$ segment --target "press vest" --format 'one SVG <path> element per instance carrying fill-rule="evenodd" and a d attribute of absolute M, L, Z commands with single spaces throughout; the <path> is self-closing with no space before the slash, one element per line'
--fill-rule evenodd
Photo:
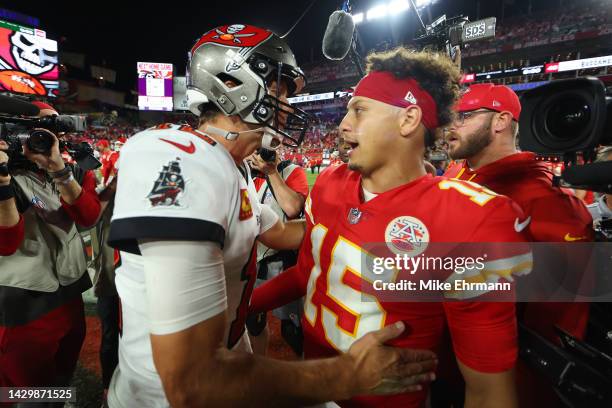
<path fill-rule="evenodd" d="M 43 292 L 56 292 L 60 286 L 67 286 L 79 280 L 86 271 L 86 260 L 83 242 L 74 222 L 61 205 L 59 192 L 52 182 L 40 179 L 32 171 L 15 172 L 12 176 L 15 181 L 17 193 L 22 195 L 21 199 L 30 204 L 22 214 L 24 219 L 25 233 L 24 239 L 19 248 L 12 256 L 0 256 L 0 286 L 4 286 Z"/>

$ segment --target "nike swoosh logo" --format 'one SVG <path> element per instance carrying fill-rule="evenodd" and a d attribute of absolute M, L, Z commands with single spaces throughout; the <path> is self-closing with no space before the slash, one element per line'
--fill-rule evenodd
<path fill-rule="evenodd" d="M 519 223 L 519 219 L 517 218 L 515 219 L 514 228 L 516 232 L 520 232 L 524 230 L 529 224 L 531 220 L 531 218 L 530 216 L 521 223 Z"/>
<path fill-rule="evenodd" d="M 193 154 L 195 152 L 196 148 L 195 149 L 195 144 L 191 140 L 189 145 L 184 145 L 173 141 L 160 138 L 159 140 L 163 141 L 172 145 L 189 154 Z"/>
<path fill-rule="evenodd" d="M 573 237 L 568 233 L 564 236 L 564 240 L 568 242 L 571 242 L 586 239 L 586 237 L 585 236 L 577 237 Z"/>

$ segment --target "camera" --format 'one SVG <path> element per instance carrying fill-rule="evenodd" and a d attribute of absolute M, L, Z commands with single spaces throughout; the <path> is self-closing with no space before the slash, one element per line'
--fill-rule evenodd
<path fill-rule="evenodd" d="M 267 162 L 275 162 L 276 160 L 277 154 L 275 150 L 271 150 L 263 148 L 262 148 L 260 149 L 259 149 L 258 153 L 263 160 Z"/>
<path fill-rule="evenodd" d="M 566 167 L 560 176 L 553 176 L 553 185 L 608 193 L 612 193 L 612 162 L 591 162 L 595 159 L 597 147 L 601 145 L 612 145 L 612 98 L 601 81 L 593 77 L 583 77 L 574 79 L 558 80 L 528 91 L 521 96 L 522 110 L 519 123 L 520 127 L 519 145 L 522 151 L 531 151 L 545 158 L 555 157 L 564 159 Z M 608 241 L 612 236 L 612 226 L 610 222 L 599 225 L 598 235 L 599 239 Z M 586 164 L 577 164 L 579 157 Z"/>
<path fill-rule="evenodd" d="M 598 145 L 612 145 L 612 98 L 601 81 L 592 77 L 583 77 L 574 79 L 558 80 L 528 91 L 521 96 L 522 111 L 520 119 L 520 132 L 519 145 L 522 150 L 531 151 L 543 157 L 558 157 L 564 160 L 566 167 L 561 176 L 553 178 L 555 185 L 608 193 L 612 193 L 612 162 L 591 163 L 595 158 Z M 585 164 L 577 165 L 579 157 Z"/>
<path fill-rule="evenodd" d="M 519 142 L 522 149 L 544 155 L 564 156 L 571 160 L 580 152 L 590 160 L 598 145 L 612 145 L 612 97 L 607 95 L 605 85 L 597 78 L 589 77 L 575 79 L 557 80 L 526 92 L 521 98 L 522 110 L 520 121 L 521 138 Z"/>
<path fill-rule="evenodd" d="M 0 139 L 8 144 L 7 152 L 12 162 L 16 159 L 17 163 L 23 163 L 23 147 L 24 143 L 33 153 L 44 154 L 49 154 L 54 142 L 54 138 L 49 132 L 57 133 L 66 132 L 82 132 L 86 130 L 86 121 L 84 116 L 74 115 L 56 115 L 39 118 L 28 118 L 9 116 L 0 116 Z M 92 170 L 99 167 L 100 163 L 93 155 L 93 149 L 87 142 L 75 143 L 60 141 L 60 151 L 67 151 L 84 170 Z M 8 175 L 8 166 L 0 166 L 0 174 Z"/>
<path fill-rule="evenodd" d="M 442 15 L 431 24 L 426 26 L 420 30 L 418 37 L 414 38 L 414 42 L 422 48 L 431 48 L 436 51 L 446 51 L 450 57 L 454 59 L 456 48 L 464 49 L 468 42 L 492 38 L 495 38 L 496 18 L 492 17 L 472 22 L 469 22 L 469 17 L 459 16 L 447 19 L 446 15 Z"/>
<path fill-rule="evenodd" d="M 257 153 L 265 162 L 270 163 L 274 163 L 276 160 L 277 154 L 275 150 L 271 150 L 263 148 L 260 148 Z M 253 178 L 266 178 L 266 175 L 251 166 L 251 174 Z"/>
<path fill-rule="evenodd" d="M 33 119 L 11 118 L 5 123 L 0 124 L 0 137 L 9 144 L 10 150 L 21 151 L 21 146 L 24 142 L 33 153 L 48 154 L 53 144 L 53 137 L 42 128 L 54 133 L 69 132 L 82 132 L 86 130 L 86 122 L 85 117 L 76 115 L 55 115 Z"/>
<path fill-rule="evenodd" d="M 595 227 L 595 240 L 601 242 L 612 242 L 612 218 L 603 218 Z"/>

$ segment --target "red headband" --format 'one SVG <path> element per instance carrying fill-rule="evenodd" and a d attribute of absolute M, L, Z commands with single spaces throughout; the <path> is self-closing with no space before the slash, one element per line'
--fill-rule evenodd
<path fill-rule="evenodd" d="M 399 79 L 390 72 L 384 71 L 372 71 L 359 82 L 354 92 L 353 96 L 362 96 L 398 107 L 403 108 L 415 105 L 420 107 L 422 112 L 422 122 L 428 130 L 432 130 L 438 127 L 437 110 L 436 104 L 430 94 L 421 88 L 417 82 L 412 78 Z"/>

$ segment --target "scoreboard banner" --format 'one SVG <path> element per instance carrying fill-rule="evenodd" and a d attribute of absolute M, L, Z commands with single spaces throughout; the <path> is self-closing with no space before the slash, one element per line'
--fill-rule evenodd
<path fill-rule="evenodd" d="M 57 96 L 59 84 L 58 80 L 59 74 L 58 49 L 57 41 L 47 38 L 45 31 L 25 27 L 10 23 L 0 21 L 0 91 L 41 96 Z"/>
<path fill-rule="evenodd" d="M 138 84 L 138 102 L 139 110 L 166 111 L 173 111 L 173 64 L 161 63 L 137 62 Z"/>
<path fill-rule="evenodd" d="M 546 73 L 552 73 L 585 69 L 605 67 L 612 65 L 612 54 L 607 56 L 603 56 L 591 58 L 567 61 L 548 63 L 545 68 Z"/>

